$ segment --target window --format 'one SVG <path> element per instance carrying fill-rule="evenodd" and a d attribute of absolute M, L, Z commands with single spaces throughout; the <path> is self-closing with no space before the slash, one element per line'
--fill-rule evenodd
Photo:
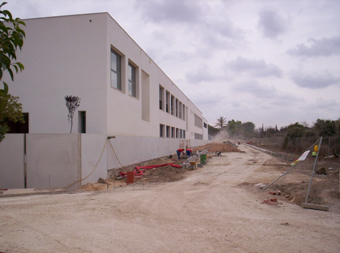
<path fill-rule="evenodd" d="M 160 137 L 164 137 L 164 125 L 160 124 Z"/>
<path fill-rule="evenodd" d="M 201 134 L 195 133 L 195 139 L 203 140 L 201 139 L 203 139 L 203 135 Z"/>
<path fill-rule="evenodd" d="M 175 116 L 178 117 L 178 99 L 176 99 L 175 110 Z"/>
<path fill-rule="evenodd" d="M 169 138 L 170 138 L 170 126 L 166 126 L 166 137 Z"/>
<path fill-rule="evenodd" d="M 182 138 L 182 129 L 180 129 L 180 138 Z"/>
<path fill-rule="evenodd" d="M 111 48 L 111 87 L 113 87 L 120 90 L 122 89 L 121 86 L 121 56 L 113 50 Z"/>
<path fill-rule="evenodd" d="M 174 96 L 171 96 L 171 115 L 174 115 Z"/>
<path fill-rule="evenodd" d="M 24 121 L 24 123 L 19 122 L 13 123 L 15 122 L 5 120 L 5 122 L 7 125 L 9 129 L 7 132 L 8 133 L 29 133 L 29 113 L 23 113 Z"/>
<path fill-rule="evenodd" d="M 207 128 L 207 124 L 205 122 L 204 124 L 204 128 Z"/>
<path fill-rule="evenodd" d="M 159 86 L 159 109 L 164 110 L 163 108 L 163 104 L 164 98 L 163 100 L 164 92 L 164 88 L 161 86 Z"/>
<path fill-rule="evenodd" d="M 183 103 L 183 113 L 182 111 L 183 116 L 183 120 L 185 120 L 185 105 Z"/>
<path fill-rule="evenodd" d="M 171 138 L 175 138 L 175 129 L 173 126 L 171 129 Z"/>
<path fill-rule="evenodd" d="M 194 117 L 194 125 L 197 127 L 202 128 L 202 124 L 203 122 L 201 118 L 195 114 Z"/>
<path fill-rule="evenodd" d="M 181 120 L 182 116 L 181 111 L 182 105 L 181 101 L 180 103 L 179 101 L 179 117 Z"/>
<path fill-rule="evenodd" d="M 78 133 L 86 133 L 86 111 L 78 111 Z"/>
<path fill-rule="evenodd" d="M 179 138 L 179 130 L 180 129 L 176 128 L 176 138 Z"/>
<path fill-rule="evenodd" d="M 134 66 L 129 63 L 128 66 L 128 94 L 131 96 L 136 97 L 136 68 Z"/>
<path fill-rule="evenodd" d="M 170 100 L 169 102 L 170 98 L 170 94 L 167 90 L 166 93 L 166 108 L 165 108 L 167 113 L 169 113 L 169 109 L 170 105 L 169 106 Z"/>
<path fill-rule="evenodd" d="M 183 130 L 183 138 L 185 139 L 186 138 L 185 134 L 185 130 Z"/>

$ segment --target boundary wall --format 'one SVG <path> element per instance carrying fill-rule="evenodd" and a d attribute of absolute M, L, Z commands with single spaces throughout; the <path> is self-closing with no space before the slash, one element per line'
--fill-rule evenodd
<path fill-rule="evenodd" d="M 151 137 L 117 136 L 108 140 L 107 135 L 97 134 L 84 134 L 73 133 L 69 134 L 6 134 L 5 138 L 0 144 L 0 189 L 21 188 L 50 189 L 55 189 L 67 187 L 66 190 L 74 190 L 89 182 L 93 183 L 97 182 L 99 178 L 106 178 L 109 174 L 109 170 L 121 168 L 121 165 L 126 166 L 156 158 L 175 154 L 179 146 L 180 139 L 171 139 Z M 210 142 L 206 140 L 190 140 L 192 147 L 203 145 Z"/>

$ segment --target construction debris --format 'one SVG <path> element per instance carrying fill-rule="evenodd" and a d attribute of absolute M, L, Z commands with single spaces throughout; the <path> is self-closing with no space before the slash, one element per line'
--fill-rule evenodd
<path fill-rule="evenodd" d="M 320 167 L 322 168 L 317 168 L 315 172 L 316 174 L 323 175 L 327 175 L 328 173 L 328 169 L 324 168 L 326 167 Z"/>
<path fill-rule="evenodd" d="M 324 211 L 328 211 L 329 209 L 329 207 L 325 205 L 321 205 L 309 203 L 302 203 L 302 207 L 307 209 L 311 209 Z"/>
<path fill-rule="evenodd" d="M 254 186 L 260 189 L 262 189 L 266 187 L 267 185 L 263 183 L 257 183 L 259 184 L 255 184 Z"/>
<path fill-rule="evenodd" d="M 283 204 L 279 202 L 278 202 L 276 198 L 271 199 L 263 200 L 263 202 L 260 202 L 263 204 L 276 205 Z"/>
<path fill-rule="evenodd" d="M 229 143 L 213 143 L 209 144 L 195 148 L 193 148 L 193 150 L 194 152 L 199 151 L 205 150 L 205 149 L 209 152 L 214 153 L 219 152 L 223 153 L 228 152 L 240 152 L 240 150 L 235 146 Z"/>
<path fill-rule="evenodd" d="M 182 168 L 182 166 L 180 165 L 169 163 L 164 164 L 153 165 L 145 166 L 136 166 L 134 172 L 135 178 L 139 178 L 143 177 L 144 172 L 147 170 L 157 168 L 159 167 L 170 166 L 177 168 Z M 127 173 L 123 172 L 120 172 L 120 176 L 127 176 Z"/>
<path fill-rule="evenodd" d="M 269 191 L 269 194 L 274 195 L 281 195 L 281 191 L 273 192 L 275 191 Z"/>

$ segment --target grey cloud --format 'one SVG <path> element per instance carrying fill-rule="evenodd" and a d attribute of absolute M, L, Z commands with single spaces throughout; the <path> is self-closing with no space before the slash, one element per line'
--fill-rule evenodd
<path fill-rule="evenodd" d="M 220 77 L 217 77 L 211 74 L 210 73 L 206 66 L 202 66 L 195 72 L 187 72 L 185 75 L 186 78 L 189 82 L 194 83 L 199 83 L 203 81 L 212 81 L 217 79 Z"/>
<path fill-rule="evenodd" d="M 306 43 L 310 45 L 300 44 L 299 44 L 294 48 L 287 51 L 287 53 L 294 56 L 311 57 L 324 56 L 339 55 L 340 51 L 340 37 L 338 36 L 333 36 L 335 37 L 328 38 L 316 39 L 310 38 Z"/>
<path fill-rule="evenodd" d="M 144 0 L 142 1 L 136 1 L 136 8 L 144 12 L 143 16 L 155 22 L 191 22 L 197 20 L 200 15 L 201 11 L 199 6 L 196 1 L 173 0 L 170 1 L 166 0 Z"/>
<path fill-rule="evenodd" d="M 336 84 L 340 83 L 340 78 L 338 77 L 333 76 L 330 72 L 325 70 L 321 73 L 313 74 L 308 73 L 304 73 L 300 70 L 296 70 L 291 73 L 291 80 L 296 84 L 301 87 L 305 88 L 316 89 L 323 88 Z"/>
<path fill-rule="evenodd" d="M 216 33 L 222 37 L 234 39 L 243 39 L 244 37 L 244 31 L 239 28 L 235 27 L 234 23 L 224 16 L 223 18 L 217 19 L 214 20 L 206 23 L 206 31 L 211 31 L 212 35 Z"/>
<path fill-rule="evenodd" d="M 256 99 L 257 98 L 261 100 L 257 101 L 262 106 L 264 106 L 269 109 L 273 108 L 273 105 L 281 107 L 293 106 L 296 105 L 297 101 L 301 101 L 304 99 L 301 97 L 299 97 L 294 94 L 286 93 L 281 91 L 277 91 L 273 86 L 269 86 L 261 84 L 255 80 L 250 80 L 250 81 L 238 83 L 239 84 L 234 85 L 233 91 L 238 93 L 249 94 L 253 95 Z M 252 103 L 256 103 L 253 100 Z"/>
<path fill-rule="evenodd" d="M 276 91 L 274 87 L 270 87 L 262 85 L 257 81 L 253 80 L 245 82 L 241 82 L 235 85 L 234 86 L 232 89 L 234 91 L 244 93 L 248 93 L 253 95 L 259 98 L 271 98 L 275 95 Z"/>
<path fill-rule="evenodd" d="M 228 63 L 227 66 L 228 67 L 232 70 L 238 72 L 247 72 L 256 76 L 272 76 L 281 77 L 282 75 L 282 70 L 278 67 L 272 64 L 268 64 L 263 60 L 250 60 L 242 57 L 238 57 L 237 59 Z"/>
<path fill-rule="evenodd" d="M 259 16 L 258 27 L 261 32 L 262 32 L 264 37 L 268 37 L 269 38 L 274 39 L 279 35 L 286 32 L 288 29 L 288 22 L 275 11 L 275 10 L 266 9 L 261 11 L 260 10 Z"/>

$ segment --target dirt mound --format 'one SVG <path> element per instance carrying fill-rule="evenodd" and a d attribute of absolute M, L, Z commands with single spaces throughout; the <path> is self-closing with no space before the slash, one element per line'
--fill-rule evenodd
<path fill-rule="evenodd" d="M 107 184 L 98 183 L 92 184 L 93 183 L 88 183 L 86 184 L 81 187 L 81 190 L 90 191 L 94 191 L 107 190 Z"/>
<path fill-rule="evenodd" d="M 193 148 L 193 151 L 202 151 L 206 149 L 210 152 L 223 152 L 221 153 L 228 152 L 240 152 L 240 150 L 234 146 L 228 143 L 212 143 L 202 146 Z"/>
<path fill-rule="evenodd" d="M 156 168 L 144 171 L 144 177 L 146 181 L 151 183 L 160 182 L 171 182 L 180 180 L 184 178 L 184 173 L 188 171 L 187 170 L 182 168 L 177 168 L 170 166 L 164 166 L 162 167 Z"/>
<path fill-rule="evenodd" d="M 91 191 L 99 191 L 116 188 L 117 187 L 121 187 L 126 185 L 126 182 L 122 180 L 116 181 L 112 179 L 107 179 L 105 180 L 101 178 L 99 178 L 98 182 L 93 184 L 92 183 L 88 183 L 84 185 L 80 188 L 80 190 Z"/>
<path fill-rule="evenodd" d="M 327 159 L 320 157 L 317 162 L 308 200 L 309 203 L 321 205 L 333 205 L 333 208 L 340 210 L 339 199 L 340 199 L 339 186 L 340 159 Z M 305 201 L 315 160 L 309 156 L 305 161 L 299 163 L 285 176 L 270 186 L 269 190 L 278 190 L 282 192 L 282 200 L 286 199 L 290 202 L 301 206 Z M 289 157 L 297 158 L 300 156 L 293 153 L 284 153 Z M 279 153 L 276 149 L 266 147 L 266 149 Z M 275 169 L 274 167 L 266 166 L 266 170 Z M 285 162 L 287 162 L 277 156 L 276 158 Z M 284 171 L 288 170 L 287 166 Z"/>

